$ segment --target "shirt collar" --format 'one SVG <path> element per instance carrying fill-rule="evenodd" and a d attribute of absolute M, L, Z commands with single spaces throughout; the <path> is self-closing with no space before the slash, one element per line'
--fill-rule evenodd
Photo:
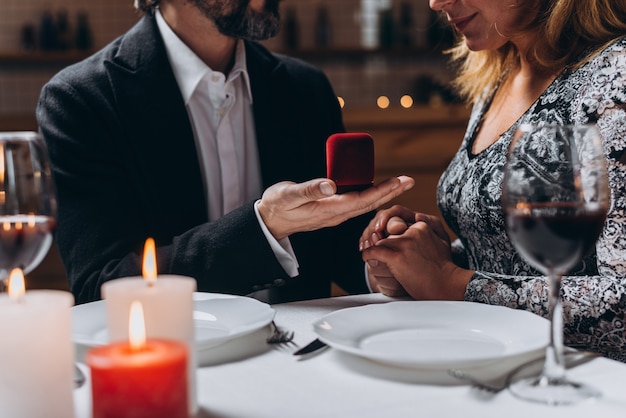
<path fill-rule="evenodd" d="M 156 14 L 157 24 L 165 45 L 166 52 L 171 66 L 185 103 L 188 103 L 194 92 L 199 82 L 208 74 L 214 71 L 202 61 L 171 29 L 162 16 L 160 10 L 157 9 Z M 227 82 L 235 79 L 239 76 L 243 77 L 245 93 L 252 104 L 252 96 L 246 63 L 245 44 L 242 39 L 239 39 L 236 46 L 235 57 L 235 61 L 232 69 L 229 74 Z"/>

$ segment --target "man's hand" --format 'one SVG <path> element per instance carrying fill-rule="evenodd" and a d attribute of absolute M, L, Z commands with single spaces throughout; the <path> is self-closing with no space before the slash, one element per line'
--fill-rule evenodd
<path fill-rule="evenodd" d="M 401 176 L 396 178 L 392 178 L 363 191 L 336 195 L 336 185 L 331 179 L 317 179 L 302 183 L 280 182 L 270 187 L 264 192 L 258 207 L 259 213 L 268 229 L 276 239 L 280 240 L 294 233 L 310 231 L 337 225 L 349 219 L 374 210 L 413 187 L 414 181 L 411 177 Z"/>

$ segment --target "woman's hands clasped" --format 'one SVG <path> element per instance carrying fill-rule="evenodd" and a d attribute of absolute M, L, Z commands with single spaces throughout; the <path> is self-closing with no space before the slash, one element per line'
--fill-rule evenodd
<path fill-rule="evenodd" d="M 363 260 L 367 263 L 370 283 L 373 289 L 387 295 L 396 297 L 408 295 L 415 299 L 426 300 L 463 300 L 465 289 L 473 272 L 458 267 L 452 260 L 450 240 L 439 218 L 410 210 L 401 206 L 393 206 L 392 208 L 380 211 L 362 234 L 360 244 Z"/>

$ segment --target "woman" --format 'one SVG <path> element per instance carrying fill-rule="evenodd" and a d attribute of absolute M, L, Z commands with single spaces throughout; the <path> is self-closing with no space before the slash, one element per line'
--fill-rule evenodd
<path fill-rule="evenodd" d="M 597 124 L 601 132 L 609 170 L 611 204 L 605 228 L 594 253 L 562 282 L 566 344 L 602 352 L 609 357 L 626 361 L 626 97 L 626 0 L 430 0 L 430 7 L 443 13 L 456 31 L 459 42 L 451 53 L 460 70 L 455 85 L 473 107 L 463 144 L 438 184 L 438 200 L 442 217 L 459 238 L 452 245 L 438 218 L 397 206 L 379 213 L 361 236 L 362 257 L 367 262 L 372 289 L 394 296 L 408 294 L 416 299 L 441 299 L 474 301 L 528 310 L 543 316 L 548 316 L 548 280 L 519 257 L 507 236 L 500 202 L 503 167 L 512 134 L 520 123 Z"/>

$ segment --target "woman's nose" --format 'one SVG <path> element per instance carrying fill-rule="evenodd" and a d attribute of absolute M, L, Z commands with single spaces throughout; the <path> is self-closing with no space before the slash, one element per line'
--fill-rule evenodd
<path fill-rule="evenodd" d="M 444 10 L 445 7 L 450 5 L 454 3 L 456 0 L 429 0 L 429 6 L 432 10 L 437 11 Z"/>

